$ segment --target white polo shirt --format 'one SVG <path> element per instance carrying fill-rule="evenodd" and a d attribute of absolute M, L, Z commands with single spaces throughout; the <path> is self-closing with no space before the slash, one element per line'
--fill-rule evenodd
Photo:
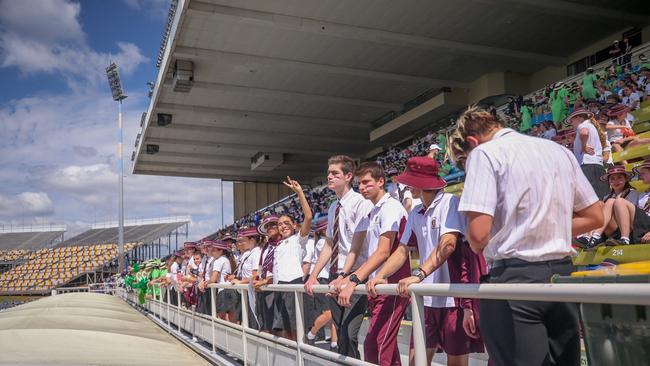
<path fill-rule="evenodd" d="M 212 274 L 213 270 L 219 272 L 219 277 L 216 283 L 224 283 L 229 282 L 224 278 L 232 273 L 231 265 L 229 259 L 224 255 L 222 255 L 218 258 L 213 260 L 211 266 L 207 266 L 212 268 L 210 272 Z M 224 289 L 218 289 L 218 293 L 219 292 Z"/>
<path fill-rule="evenodd" d="M 329 207 L 328 214 L 328 223 L 326 231 L 326 236 L 333 240 L 333 228 L 335 219 L 336 207 L 340 204 L 339 219 L 338 265 L 338 271 L 342 270 L 351 247 L 353 235 L 360 220 L 368 214 L 373 206 L 372 202 L 366 199 L 360 194 L 350 189 L 341 199 L 336 201 Z M 351 269 L 350 272 L 354 271 L 363 263 L 367 260 L 361 252 L 360 255 Z"/>
<path fill-rule="evenodd" d="M 175 261 L 174 261 L 171 266 L 170 269 L 170 273 L 173 274 L 177 274 L 179 271 L 179 264 Z"/>
<path fill-rule="evenodd" d="M 424 263 L 438 246 L 440 237 L 448 233 L 465 233 L 465 217 L 458 210 L 459 197 L 440 191 L 425 211 L 423 204 L 416 206 L 410 211 L 401 241 L 406 246 L 414 235 L 417 242 L 420 264 Z M 451 283 L 450 274 L 446 260 L 440 267 L 424 279 L 421 283 Z M 427 296 L 423 298 L 425 306 L 437 308 L 455 307 L 454 297 L 434 296 Z"/>
<path fill-rule="evenodd" d="M 248 278 L 252 278 L 253 269 L 257 271 L 261 252 L 261 250 L 257 245 L 251 249 L 245 252 L 240 255 L 239 261 L 237 269 L 238 271 L 237 275 L 238 275 L 240 279 Z"/>
<path fill-rule="evenodd" d="M 285 239 L 281 240 L 275 250 L 273 269 L 273 283 L 276 284 L 280 281 L 287 282 L 292 281 L 298 278 L 302 278 L 304 274 L 302 270 L 303 256 L 304 248 L 308 240 L 309 236 L 301 237 L 299 232 Z"/>
<path fill-rule="evenodd" d="M 499 259 L 516 258 L 532 262 L 561 259 L 575 253 L 571 246 L 572 213 L 584 209 L 598 201 L 596 194 L 581 170 L 575 157 L 569 150 L 554 142 L 522 135 L 510 129 L 502 129 L 495 134 L 492 140 L 482 144 L 470 152 L 466 166 L 466 179 L 459 207 L 460 212 L 472 211 L 493 216 L 493 223 L 489 241 L 482 254 L 489 264 Z"/>
<path fill-rule="evenodd" d="M 357 226 L 356 232 L 366 232 L 365 244 L 363 250 L 365 258 L 369 258 L 378 248 L 378 242 L 381 235 L 390 232 L 395 232 L 399 234 L 400 225 L 402 221 L 407 216 L 407 212 L 399 201 L 395 199 L 389 194 L 384 194 L 381 198 L 372 208 L 368 215 L 362 218 Z M 384 265 L 382 263 L 368 278 L 373 278 L 378 270 Z M 391 243 L 391 253 L 393 248 L 393 243 Z"/>
<path fill-rule="evenodd" d="M 310 267 L 309 270 L 310 275 L 315 265 L 317 262 L 323 247 L 326 243 L 326 238 L 322 237 L 316 242 L 314 238 L 310 237 L 306 246 L 304 262 L 307 262 L 309 258 Z M 329 278 L 329 263 L 328 261 L 318 275 L 317 278 Z"/>
<path fill-rule="evenodd" d="M 603 148 L 596 129 L 592 123 L 588 120 L 585 120 L 577 127 L 574 142 L 573 151 L 578 161 L 581 165 L 594 164 L 603 165 L 603 156 L 602 152 Z M 582 151 L 582 145 L 579 131 L 585 127 L 589 132 L 587 141 L 587 145 L 593 147 L 594 151 L 593 156 Z M 521 154 L 526 150 L 523 150 L 518 153 Z"/>
<path fill-rule="evenodd" d="M 209 281 L 212 273 L 213 267 L 214 258 L 210 256 L 211 257 L 208 257 L 205 267 L 205 271 L 203 275 L 204 275 L 204 280 Z"/>

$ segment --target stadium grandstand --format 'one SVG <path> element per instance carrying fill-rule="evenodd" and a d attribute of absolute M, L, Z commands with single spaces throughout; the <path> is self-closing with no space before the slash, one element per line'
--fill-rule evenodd
<path fill-rule="evenodd" d="M 93 224 L 91 229 L 62 242 L 51 241 L 48 245 L 32 246 L 27 249 L 13 249 L 2 253 L 0 264 L 3 270 L 0 274 L 0 295 L 31 295 L 46 294 L 57 287 L 85 285 L 100 282 L 116 273 L 117 269 L 117 243 L 118 229 L 115 222 Z M 133 263 L 164 256 L 179 248 L 179 238 L 186 241 L 189 234 L 190 217 L 183 216 L 164 218 L 127 220 L 125 228 L 125 252 L 128 263 Z M 58 238 L 62 238 L 62 232 L 58 232 Z"/>
<path fill-rule="evenodd" d="M 445 192 L 459 195 L 470 190 L 463 166 L 448 152 L 459 118 L 472 104 L 520 134 L 551 140 L 574 151 L 576 156 L 599 155 L 603 175 L 580 180 L 605 212 L 605 227 L 574 237 L 562 259 L 542 261 L 545 275 L 561 264 L 577 270 L 528 283 L 478 283 L 501 269 L 530 265 L 531 261 L 509 257 L 475 265 L 474 279 L 442 280 L 433 273 L 443 267 L 450 278 L 449 259 L 427 274 L 424 261 L 410 263 L 416 281 L 402 288 L 394 282 L 376 287 L 378 296 L 408 295 L 410 303 L 392 335 L 399 358 L 388 363 L 409 364 L 409 348 L 414 365 L 427 365 L 431 347 L 434 366 L 452 362 L 442 340 L 432 348 L 427 300 L 439 298 L 455 305 L 443 305 L 464 314 L 450 321 L 464 340 L 487 330 L 472 330 L 476 308 L 465 308 L 466 300 L 507 300 L 514 303 L 580 305 L 574 325 L 551 317 L 539 323 L 571 328 L 572 365 L 650 365 L 648 309 L 650 299 L 650 232 L 633 239 L 608 227 L 625 207 L 650 214 L 650 202 L 624 202 L 632 189 L 648 193 L 650 185 L 638 170 L 646 169 L 650 178 L 650 60 L 650 8 L 642 1 L 371 1 L 278 1 L 172 0 L 158 59 L 158 73 L 132 154 L 133 174 L 219 179 L 233 182 L 234 222 L 179 250 L 178 235 L 187 237 L 187 221 L 126 225 L 124 234 L 130 267 L 127 274 L 115 274 L 117 228 L 112 223 L 97 226 L 70 239 L 20 253 L 21 262 L 0 275 L 0 294 L 52 294 L 56 296 L 0 313 L 0 347 L 23 346 L 24 338 L 3 337 L 2 320 L 33 311 L 41 315 L 58 306 L 98 308 L 101 319 L 104 306 L 130 322 L 143 314 L 212 364 L 373 365 L 372 350 L 363 346 L 367 337 L 382 338 L 371 325 L 391 327 L 392 321 L 378 324 L 374 307 L 359 313 L 359 346 L 344 353 L 334 338 L 335 326 L 314 335 L 316 301 L 304 293 L 324 294 L 338 291 L 325 306 L 330 310 L 357 295 L 369 300 L 371 275 L 363 279 L 343 271 L 337 249 L 328 261 L 306 257 L 302 221 L 311 208 L 312 232 L 324 231 L 322 221 L 337 196 L 327 186 L 328 157 L 346 153 L 358 163 L 377 162 L 386 173 L 386 180 L 406 170 L 409 159 L 428 156 L 446 184 Z M 277 266 L 285 258 L 272 255 L 283 244 L 285 257 L 296 256 L 287 249 L 294 237 L 303 250 L 297 269 Z M 242 265 L 257 246 L 273 249 L 250 270 L 264 273 L 244 279 Z M 506 354 L 530 338 L 521 334 L 492 341 L 493 349 Z M 594 197 L 615 173 L 625 178 L 625 190 Z M 462 352 L 462 365 L 491 365 L 487 352 Z M 157 355 L 147 347 L 147 356 L 165 363 L 181 363 L 191 355 L 167 356 L 174 343 Z M 329 240 L 337 243 L 348 223 L 339 224 L 340 199 L 327 227 L 336 226 Z M 293 234 L 271 241 L 270 228 L 280 226 L 276 216 L 285 214 L 296 218 L 281 225 Z M 316 262 L 331 266 L 320 284 L 307 289 Z M 590 137 L 602 147 L 598 151 L 581 140 L 583 118 L 598 134 Z M 142 312 L 136 314 L 115 299 L 92 294 L 66 294 L 71 291 L 100 292 L 114 295 Z M 253 242 L 246 258 L 234 256 L 233 235 L 238 246 Z M 553 359 L 554 348 L 541 352 L 540 364 L 564 364 Z M 295 281 L 277 281 L 273 277 L 295 269 L 301 276 Z M 422 224 L 426 242 L 429 231 L 438 230 L 436 216 Z M 466 257 L 483 257 L 468 240 Z M 340 280 L 355 285 L 346 299 Z M 96 329 L 114 333 L 116 328 L 100 321 Z M 543 329 L 539 349 L 554 335 Z M 266 314 L 270 299 L 271 325 L 264 325 Z M 50 330 L 49 318 L 34 326 Z M 91 342 L 112 344 L 113 338 L 100 338 Z M 392 261 L 382 260 L 373 276 Z M 443 233 L 430 245 L 439 247 Z M 502 319 L 506 325 L 515 317 L 511 314 Z M 418 216 L 430 211 L 418 205 Z M 159 337 L 147 328 L 147 338 Z M 528 365 L 528 359 L 511 364 Z"/>

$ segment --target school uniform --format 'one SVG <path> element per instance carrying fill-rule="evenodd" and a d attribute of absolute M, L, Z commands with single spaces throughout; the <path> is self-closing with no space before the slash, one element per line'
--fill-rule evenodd
<path fill-rule="evenodd" d="M 259 247 L 256 246 L 251 249 L 241 254 L 235 273 L 236 278 L 239 279 L 249 278 L 252 280 L 249 284 L 249 291 L 247 291 L 249 308 L 245 309 L 248 313 L 248 326 L 254 329 L 259 329 L 259 325 L 257 317 L 255 313 L 255 292 L 252 287 L 253 271 L 257 270 L 261 252 Z M 243 322 L 242 310 L 243 312 L 241 301 L 238 306 L 239 314 L 239 320 Z"/>
<path fill-rule="evenodd" d="M 554 274 L 567 275 L 574 271 L 570 256 L 575 253 L 571 245 L 571 225 L 573 213 L 585 209 L 598 201 L 598 197 L 580 168 L 577 160 L 568 150 L 555 143 L 522 135 L 507 128 L 498 131 L 491 140 L 480 145 L 471 151 L 467 159 L 466 180 L 459 206 L 461 212 L 476 212 L 491 216 L 493 221 L 490 239 L 482 252 L 490 268 L 487 283 L 548 283 Z M 580 345 L 577 305 L 567 303 L 484 299 L 480 304 L 480 325 L 490 357 L 499 365 L 542 365 L 550 360 L 559 365 L 580 365 Z"/>
<path fill-rule="evenodd" d="M 330 280 L 336 279 L 339 272 L 343 269 L 347 256 L 350 251 L 354 232 L 359 221 L 369 213 L 374 205 L 357 192 L 350 190 L 344 196 L 333 203 L 328 210 L 328 222 L 326 232 L 326 236 L 331 239 L 334 245 L 332 256 L 330 260 Z M 350 297 L 351 307 L 344 307 L 339 305 L 335 297 L 330 297 L 329 304 L 338 337 L 338 353 L 359 359 L 361 354 L 358 350 L 358 335 L 368 303 L 367 296 L 355 294 Z M 360 264 L 367 260 L 366 253 L 362 251 L 350 271 L 351 272 L 359 268 Z"/>
<path fill-rule="evenodd" d="M 218 288 L 215 298 L 215 308 L 217 313 L 236 312 L 240 299 L 237 290 L 231 289 L 226 289 Z M 230 260 L 224 255 L 223 255 L 213 261 L 213 272 L 216 271 L 220 273 L 216 283 L 230 283 L 226 280 L 226 276 L 230 275 L 232 271 Z"/>
<path fill-rule="evenodd" d="M 398 296 L 379 295 L 374 298 L 368 298 L 370 317 L 370 322 L 364 343 L 364 355 L 365 361 L 381 365 L 401 365 L 399 350 L 397 344 L 397 338 L 402 319 L 409 303 L 409 299 Z M 391 254 L 397 249 L 406 219 L 407 213 L 401 203 L 388 194 L 384 194 L 380 200 L 374 205 L 368 215 L 362 219 L 357 227 L 356 232 L 366 232 L 366 257 L 370 257 L 378 248 L 378 243 L 382 234 L 396 232 L 395 238 L 391 244 L 390 250 Z M 406 260 L 401 268 L 388 278 L 388 283 L 396 283 L 410 274 L 410 263 Z M 380 266 L 368 278 L 373 278 L 382 266 Z"/>
<path fill-rule="evenodd" d="M 206 288 L 205 292 L 198 291 L 198 303 L 196 309 L 197 312 L 202 313 L 207 315 L 211 315 L 212 298 L 211 297 L 210 289 Z M 199 272 L 203 272 L 203 280 L 209 281 L 214 267 L 213 263 L 216 259 L 210 256 L 206 259 L 205 264 L 203 268 L 199 268 Z"/>
<path fill-rule="evenodd" d="M 326 244 L 326 239 L 322 236 L 318 241 L 310 240 L 307 245 L 308 250 L 310 250 L 310 241 L 313 248 L 313 253 L 310 258 L 311 258 L 309 273 L 311 273 L 318 259 L 323 248 Z M 315 304 L 315 309 L 317 314 L 330 310 L 328 297 L 322 293 L 315 293 L 313 297 Z M 319 284 L 329 284 L 329 263 L 327 263 L 318 274 L 317 279 Z"/>
<path fill-rule="evenodd" d="M 465 217 L 458 212 L 458 197 L 440 190 L 428 207 L 421 205 L 416 206 L 409 214 L 402 240 L 404 244 L 417 247 L 420 264 L 423 264 L 436 249 L 442 236 L 451 233 L 461 235 L 465 230 Z M 462 311 L 457 305 L 454 297 L 434 296 L 425 296 L 423 300 L 425 317 L 425 336 L 427 348 L 440 348 L 446 353 L 452 355 L 461 355 L 470 353 L 466 346 L 469 339 L 462 328 Z M 450 265 L 449 258 L 437 269 L 426 277 L 421 283 L 451 283 Z M 457 246 L 461 244 L 459 239 Z M 460 321 L 461 326 L 457 327 Z"/>
<path fill-rule="evenodd" d="M 256 309 L 257 319 L 261 330 L 271 331 L 273 329 L 274 311 L 274 292 L 265 291 L 256 292 Z M 261 250 L 260 259 L 258 263 L 258 275 L 260 279 L 265 279 L 270 275 L 272 275 L 275 252 L 278 242 L 272 241 L 268 241 Z"/>
<path fill-rule="evenodd" d="M 278 244 L 275 250 L 273 269 L 273 284 L 299 284 L 303 283 L 304 274 L 302 270 L 303 256 L 304 248 L 308 240 L 308 236 L 301 237 L 299 232 L 289 237 L 281 240 Z M 291 292 L 275 292 L 273 330 L 292 330 L 296 329 L 296 315 L 294 294 Z"/>

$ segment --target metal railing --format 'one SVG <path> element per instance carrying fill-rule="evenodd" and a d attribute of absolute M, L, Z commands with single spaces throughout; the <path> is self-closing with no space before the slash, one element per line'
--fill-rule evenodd
<path fill-rule="evenodd" d="M 304 343 L 305 329 L 303 321 L 303 295 L 305 291 L 303 285 L 268 285 L 263 290 L 274 292 L 293 292 L 296 306 L 296 341 L 291 340 L 250 328 L 247 309 L 249 305 L 247 292 L 252 290 L 248 285 L 210 284 L 209 288 L 212 301 L 211 316 L 200 314 L 182 307 L 179 295 L 177 304 L 170 304 L 169 288 L 164 287 L 154 299 L 146 302 L 144 308 L 152 312 L 171 329 L 174 323 L 178 331 L 185 330 L 211 344 L 213 351 L 218 348 L 252 364 L 265 363 L 260 361 L 260 357 L 268 362 L 288 361 L 299 365 L 332 362 L 350 365 L 372 365 L 367 362 L 348 357 Z M 619 284 L 615 283 L 594 284 L 419 284 L 410 286 L 409 290 L 412 309 L 412 327 L 416 365 L 426 364 L 426 351 L 424 327 L 423 296 L 446 296 L 479 299 L 567 302 L 578 303 L 594 303 L 650 306 L 650 284 Z M 241 298 L 242 324 L 236 324 L 218 318 L 215 309 L 215 293 L 218 288 L 238 290 Z M 397 284 L 377 285 L 377 293 L 381 295 L 397 295 Z M 135 295 L 119 288 L 118 295 L 135 304 Z M 331 289 L 326 285 L 315 285 L 313 293 L 329 293 Z M 366 287 L 360 286 L 355 289 L 356 294 L 367 295 Z M 164 302 L 163 293 L 167 294 Z"/>

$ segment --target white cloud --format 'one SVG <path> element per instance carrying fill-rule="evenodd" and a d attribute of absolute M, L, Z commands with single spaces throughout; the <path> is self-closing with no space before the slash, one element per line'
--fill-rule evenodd
<path fill-rule="evenodd" d="M 41 2 L 36 7 L 33 1 L 0 1 L 0 24 L 0 67 L 16 67 L 22 74 L 29 75 L 39 73 L 59 74 L 65 78 L 69 86 L 75 89 L 82 89 L 89 83 L 94 86 L 106 83 L 104 68 L 108 65 L 110 60 L 116 61 L 125 75 L 130 74 L 140 65 L 148 61 L 136 45 L 126 42 L 117 42 L 117 49 L 115 53 L 98 52 L 87 46 L 79 19 L 80 4 L 64 0 L 53 0 Z"/>
<path fill-rule="evenodd" d="M 53 212 L 53 203 L 47 193 L 43 192 L 23 192 L 14 196 L 9 196 L 0 194 L 0 217 L 17 219 L 20 216 L 50 216 Z"/>
<path fill-rule="evenodd" d="M 81 8 L 80 4 L 64 0 L 0 0 L 0 23 L 3 27 L 23 36 L 29 39 L 37 39 L 48 42 L 55 41 L 65 41 L 82 42 L 85 37 L 78 19 Z"/>

